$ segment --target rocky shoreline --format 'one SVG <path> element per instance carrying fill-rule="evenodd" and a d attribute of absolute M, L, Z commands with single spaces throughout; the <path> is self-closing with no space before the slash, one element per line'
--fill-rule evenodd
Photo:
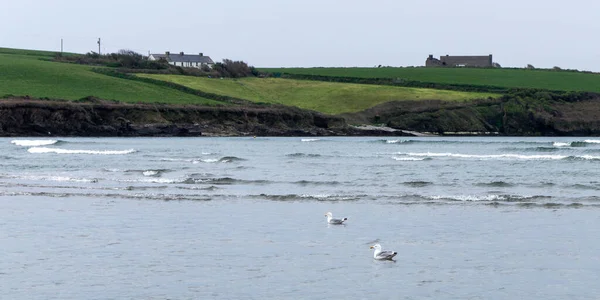
<path fill-rule="evenodd" d="M 463 136 L 600 136 L 600 97 L 574 102 L 556 102 L 548 104 L 544 109 L 529 109 L 526 114 L 509 114 L 506 108 L 506 104 L 499 99 L 492 99 L 470 102 L 414 101 L 392 101 L 361 112 L 336 116 L 326 115 L 318 112 L 280 105 L 254 105 L 208 106 L 149 104 L 132 104 L 89 98 L 77 101 L 32 99 L 26 97 L 0 99 L 0 136 L 8 137 L 27 136 L 133 137 L 174 136 L 438 136 L 442 135 Z"/>
<path fill-rule="evenodd" d="M 23 136 L 90 136 L 100 137 L 113 136 L 117 137 L 182 136 L 319 136 L 388 135 L 392 136 L 411 135 L 399 130 L 390 131 L 378 128 L 360 128 L 347 125 L 343 118 L 285 106 L 223 106 L 215 107 L 207 106 L 147 104 L 131 104 L 92 99 L 81 101 L 44 100 L 23 98 L 0 99 L 0 136 L 10 137 Z"/>

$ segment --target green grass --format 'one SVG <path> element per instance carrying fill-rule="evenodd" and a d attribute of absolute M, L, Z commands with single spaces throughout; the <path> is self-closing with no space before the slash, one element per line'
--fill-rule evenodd
<path fill-rule="evenodd" d="M 600 74 L 564 71 L 516 69 L 441 68 L 393 68 L 387 67 L 385 68 L 264 68 L 259 70 L 265 72 L 275 72 L 295 74 L 347 77 L 370 78 L 398 78 L 426 82 L 453 84 L 487 85 L 492 86 L 515 88 L 533 88 L 568 91 L 581 91 L 600 92 Z"/>
<path fill-rule="evenodd" d="M 52 62 L 40 58 L 51 56 L 53 52 L 35 51 L 0 48 L 0 97 L 6 95 L 23 96 L 27 95 L 32 97 L 41 98 L 46 97 L 54 99 L 76 100 L 88 96 L 93 96 L 104 99 L 126 102 L 138 102 L 184 104 L 204 104 L 213 105 L 222 103 L 186 93 L 173 89 L 146 83 L 106 76 L 91 71 L 91 66 Z"/>
<path fill-rule="evenodd" d="M 257 102 L 283 104 L 333 114 L 361 111 L 381 103 L 397 100 L 431 100 L 466 101 L 499 96 L 494 94 L 463 92 L 416 88 L 341 83 L 271 78 L 218 79 L 175 75 L 137 74 L 137 76 L 168 81 L 206 92 L 244 99 Z"/>
<path fill-rule="evenodd" d="M 33 50 L 18 49 L 10 48 L 4 48 L 0 47 L 0 54 L 9 54 L 27 56 L 34 56 L 53 58 L 58 52 L 51 51 Z M 75 53 L 63 53 L 63 55 L 72 55 Z"/>

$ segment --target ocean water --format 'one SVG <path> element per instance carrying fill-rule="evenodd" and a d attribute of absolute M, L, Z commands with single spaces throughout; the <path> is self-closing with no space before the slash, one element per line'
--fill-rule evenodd
<path fill-rule="evenodd" d="M 232 138 L 0 138 L 0 299 L 319 299 L 327 297 L 357 299 L 598 299 L 600 270 L 600 138 L 448 137 L 362 137 L 284 138 Z M 369 248 L 374 242 L 399 253 L 395 262 L 375 261 Z M 327 225 L 325 212 L 349 219 L 344 226 Z"/>

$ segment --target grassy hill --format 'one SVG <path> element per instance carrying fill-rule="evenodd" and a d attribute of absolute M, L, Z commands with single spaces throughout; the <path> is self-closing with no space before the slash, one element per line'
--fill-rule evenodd
<path fill-rule="evenodd" d="M 216 79 L 176 75 L 163 75 L 137 74 L 137 76 L 167 81 L 211 93 L 250 100 L 257 102 L 284 104 L 331 114 L 357 112 L 385 102 L 397 100 L 431 100 L 464 101 L 500 96 L 495 94 L 464 92 L 416 88 L 340 83 L 270 78 Z"/>
<path fill-rule="evenodd" d="M 385 67 L 383 68 L 263 68 L 258 70 L 265 72 L 344 77 L 369 78 L 399 78 L 417 81 L 450 84 L 482 85 L 515 88 L 532 88 L 567 91 L 581 91 L 600 92 L 600 74 L 566 71 L 514 69 L 450 68 L 399 68 Z"/>
<path fill-rule="evenodd" d="M 54 56 L 53 52 L 0 48 L 0 97 L 7 95 L 23 96 L 27 95 L 40 98 L 46 97 L 56 99 L 76 100 L 88 96 L 94 96 L 105 99 L 117 100 L 125 102 L 175 103 L 220 104 L 220 102 L 185 93 L 172 89 L 151 84 L 105 76 L 91 71 L 92 67 L 81 65 L 52 62 L 47 60 Z"/>
<path fill-rule="evenodd" d="M 469 101 L 474 99 L 495 98 L 501 95 L 490 93 L 481 93 L 422 88 L 402 87 L 385 85 L 342 83 L 335 82 L 269 78 L 219 79 L 174 75 L 139 74 L 135 76 L 170 82 L 203 92 L 199 93 L 151 81 L 141 81 L 109 76 L 93 72 L 93 66 L 51 62 L 56 52 L 0 48 L 0 98 L 7 95 L 74 100 L 89 96 L 126 102 L 166 103 L 177 104 L 222 104 L 220 96 L 244 99 L 259 103 L 278 103 L 333 114 L 358 112 L 389 101 L 420 100 Z M 510 87 L 524 87 L 557 90 L 591 91 L 600 92 L 600 74 L 541 70 L 449 68 L 275 68 L 261 71 L 358 78 L 400 78 L 424 82 L 437 82 L 445 84 L 459 84 Z"/>
<path fill-rule="evenodd" d="M 27 56 L 36 56 L 41 58 L 43 57 L 47 58 L 51 58 L 55 56 L 57 52 L 50 51 L 36 50 L 28 50 L 22 49 L 6 48 L 0 47 L 0 53 L 3 54 L 9 54 Z M 64 52 L 63 55 L 74 55 L 74 53 L 72 53 Z"/>

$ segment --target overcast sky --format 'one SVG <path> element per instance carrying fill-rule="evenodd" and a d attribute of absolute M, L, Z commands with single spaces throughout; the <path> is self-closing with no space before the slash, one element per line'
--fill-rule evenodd
<path fill-rule="evenodd" d="M 245 61 L 257 67 L 295 67 L 335 66 L 343 67 L 387 65 L 392 66 L 422 66 L 428 55 L 493 55 L 493 60 L 505 67 L 524 67 L 527 63 L 542 68 L 558 67 L 600 72 L 600 1 L 596 0 L 395 0 L 372 0 L 366 1 L 344 0 L 164 0 L 107 0 L 99 1 L 67 0 L 5 0 L 0 4 L 0 47 L 48 50 L 60 50 L 60 39 L 64 39 L 64 51 L 83 53 L 98 50 L 97 39 L 102 38 L 102 53 L 128 49 L 144 54 L 170 52 L 203 53 L 218 61 L 226 58 Z"/>

